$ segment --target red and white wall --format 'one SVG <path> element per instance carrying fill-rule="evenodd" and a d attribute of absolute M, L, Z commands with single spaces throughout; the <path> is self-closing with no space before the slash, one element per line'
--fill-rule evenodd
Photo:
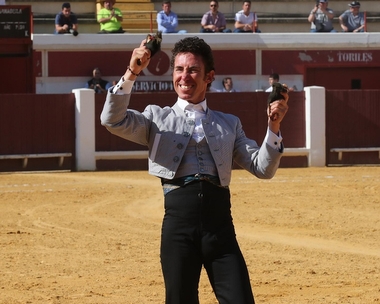
<path fill-rule="evenodd" d="M 286 83 L 297 91 L 302 91 L 305 86 L 319 85 L 329 89 L 379 89 L 378 80 L 380 64 L 380 33 L 364 33 L 360 34 L 340 33 L 320 33 L 316 34 L 304 33 L 274 34 L 202 34 L 195 34 L 206 41 L 214 51 L 216 75 L 213 85 L 214 89 L 221 89 L 223 77 L 232 76 L 235 88 L 240 91 L 250 91 L 265 90 L 268 86 L 268 75 L 275 72 L 280 74 L 280 81 Z M 99 67 L 104 78 L 110 82 L 118 80 L 124 73 L 133 49 L 146 37 L 141 34 L 120 34 L 110 35 L 82 34 L 76 37 L 69 35 L 52 35 L 34 34 L 33 39 L 33 64 L 36 86 L 36 93 L 68 93 L 75 89 L 84 87 L 86 82 L 91 78 L 93 67 Z M 186 35 L 170 34 L 163 36 L 162 51 L 153 57 L 150 64 L 135 84 L 135 91 L 168 91 L 172 90 L 171 83 L 170 57 L 173 44 Z"/>

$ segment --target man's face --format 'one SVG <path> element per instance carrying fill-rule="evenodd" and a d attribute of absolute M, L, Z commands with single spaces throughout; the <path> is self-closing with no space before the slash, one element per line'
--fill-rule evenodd
<path fill-rule="evenodd" d="M 114 1 L 112 0 L 107 0 L 105 1 L 104 2 L 104 8 L 108 9 L 112 9 L 113 7 L 113 5 Z"/>
<path fill-rule="evenodd" d="M 71 8 L 63 8 L 62 11 L 63 15 L 67 18 L 69 17 L 71 12 Z"/>
<path fill-rule="evenodd" d="M 250 12 L 251 4 L 248 2 L 244 2 L 243 4 L 243 8 L 242 6 L 244 13 L 248 13 Z"/>
<path fill-rule="evenodd" d="M 162 6 L 163 10 L 165 13 L 165 14 L 169 14 L 171 10 L 171 4 L 163 4 Z"/>
<path fill-rule="evenodd" d="M 269 80 L 268 80 L 270 85 L 272 85 L 274 83 L 278 82 L 278 79 L 277 79 L 270 77 L 269 76 Z"/>
<path fill-rule="evenodd" d="M 211 83 L 214 77 L 214 71 L 210 71 L 206 76 L 205 73 L 205 67 L 201 56 L 197 56 L 191 53 L 179 53 L 176 57 L 174 63 L 173 78 L 173 82 L 174 88 L 176 92 L 180 98 L 186 100 L 191 103 L 195 104 L 199 103 L 204 100 L 207 89 L 207 85 Z"/>
<path fill-rule="evenodd" d="M 326 2 L 320 2 L 319 4 L 319 8 L 322 9 L 326 9 L 328 5 L 328 3 Z"/>
<path fill-rule="evenodd" d="M 95 69 L 94 71 L 93 69 L 93 78 L 96 79 L 100 79 L 101 78 L 101 74 L 100 71 Z"/>
<path fill-rule="evenodd" d="M 224 86 L 227 91 L 230 91 L 232 88 L 233 87 L 233 83 L 231 79 L 226 79 L 224 82 Z"/>
<path fill-rule="evenodd" d="M 350 7 L 350 11 L 353 15 L 357 15 L 359 12 L 360 7 Z"/>
<path fill-rule="evenodd" d="M 218 4 L 216 2 L 212 1 L 210 3 L 210 8 L 213 12 L 217 12 L 218 8 Z"/>

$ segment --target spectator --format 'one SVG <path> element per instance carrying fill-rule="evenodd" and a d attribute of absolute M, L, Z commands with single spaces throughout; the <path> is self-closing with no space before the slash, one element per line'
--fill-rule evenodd
<path fill-rule="evenodd" d="M 58 34 L 63 34 L 72 32 L 76 36 L 74 33 L 78 33 L 78 23 L 76 15 L 72 12 L 71 13 L 71 8 L 70 3 L 66 2 L 62 4 L 62 11 L 56 15 L 55 20 L 55 33 Z"/>
<path fill-rule="evenodd" d="M 218 11 L 219 4 L 217 0 L 212 0 L 210 3 L 210 11 L 206 12 L 203 16 L 201 22 L 201 33 L 213 33 L 217 32 L 230 33 L 231 31 L 232 30 L 226 28 L 226 22 L 224 14 Z"/>
<path fill-rule="evenodd" d="M 351 8 L 347 10 L 342 14 L 339 17 L 340 26 L 344 32 L 364 32 L 365 24 L 365 20 L 363 12 L 359 12 L 360 8 L 360 2 L 356 1 L 354 1 L 351 3 L 347 5 Z"/>
<path fill-rule="evenodd" d="M 265 90 L 265 92 L 272 92 L 272 87 L 273 83 L 279 82 L 279 74 L 275 73 L 271 73 L 273 74 L 269 75 L 269 79 L 268 80 L 270 87 Z"/>
<path fill-rule="evenodd" d="M 268 80 L 270 87 L 269 87 L 264 91 L 267 92 L 272 92 L 273 89 L 272 85 L 279 82 L 279 78 L 280 78 L 278 73 L 272 73 L 271 75 L 270 73 Z M 296 87 L 294 86 L 292 87 L 288 87 L 288 91 L 294 91 Z"/>
<path fill-rule="evenodd" d="M 95 93 L 106 93 L 107 91 L 111 86 L 111 84 L 107 81 L 102 79 L 101 77 L 101 73 L 99 68 L 94 68 L 93 73 L 93 78 L 89 80 L 86 84 L 86 88 L 94 89 Z"/>
<path fill-rule="evenodd" d="M 164 1 L 162 5 L 163 10 L 157 13 L 157 18 L 158 30 L 162 32 L 163 33 L 179 33 L 183 34 L 188 32 L 185 30 L 181 30 L 177 31 L 178 21 L 177 13 L 176 15 L 172 10 L 171 12 L 171 2 L 169 1 Z"/>
<path fill-rule="evenodd" d="M 105 0 L 103 3 L 103 8 L 98 11 L 97 20 L 99 24 L 100 22 L 100 32 L 98 33 L 122 33 L 126 32 L 122 29 L 121 23 L 123 20 L 122 13 L 120 9 L 114 7 L 115 1 L 116 0 Z"/>
<path fill-rule="evenodd" d="M 333 23 L 332 23 L 334 16 L 333 10 L 329 8 L 328 7 L 328 1 L 326 0 L 319 0 L 319 1 L 315 6 L 310 13 L 308 17 L 308 21 L 311 23 L 311 27 L 310 32 L 314 33 L 317 32 L 337 32 L 333 27 Z"/>
<path fill-rule="evenodd" d="M 233 82 L 231 77 L 225 77 L 222 81 L 223 88 L 221 92 L 237 92 L 233 87 Z"/>
<path fill-rule="evenodd" d="M 235 18 L 235 27 L 234 32 L 237 33 L 253 33 L 251 32 L 261 33 L 261 32 L 258 28 L 258 21 L 257 14 L 254 12 L 250 12 L 251 6 L 251 1 L 245 1 L 244 0 L 242 8 L 244 9 L 236 13 Z"/>

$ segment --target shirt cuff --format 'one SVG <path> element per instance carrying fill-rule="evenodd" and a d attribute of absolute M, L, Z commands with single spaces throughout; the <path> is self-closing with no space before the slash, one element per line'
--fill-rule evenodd
<path fill-rule="evenodd" d="M 124 80 L 124 77 L 121 77 L 121 78 L 117 84 L 113 87 L 112 92 L 113 94 L 122 95 L 126 94 L 130 94 L 132 90 L 134 82 L 136 81 L 132 80 Z"/>
<path fill-rule="evenodd" d="M 279 130 L 279 135 L 277 135 L 271 131 L 270 131 L 268 127 L 267 132 L 264 141 L 264 143 L 266 143 L 271 147 L 276 150 L 281 152 L 283 150 L 282 145 L 282 141 L 283 139 L 281 135 L 281 133 Z"/>

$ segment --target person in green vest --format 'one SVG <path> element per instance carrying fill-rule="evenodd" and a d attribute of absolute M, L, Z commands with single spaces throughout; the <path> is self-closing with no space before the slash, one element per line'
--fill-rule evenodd
<path fill-rule="evenodd" d="M 103 3 L 103 7 L 100 11 L 99 9 L 97 16 L 97 20 L 100 24 L 100 32 L 98 33 L 122 33 L 126 32 L 122 29 L 121 23 L 123 19 L 121 10 L 117 8 L 114 7 L 115 1 L 116 0 L 105 0 Z"/>

